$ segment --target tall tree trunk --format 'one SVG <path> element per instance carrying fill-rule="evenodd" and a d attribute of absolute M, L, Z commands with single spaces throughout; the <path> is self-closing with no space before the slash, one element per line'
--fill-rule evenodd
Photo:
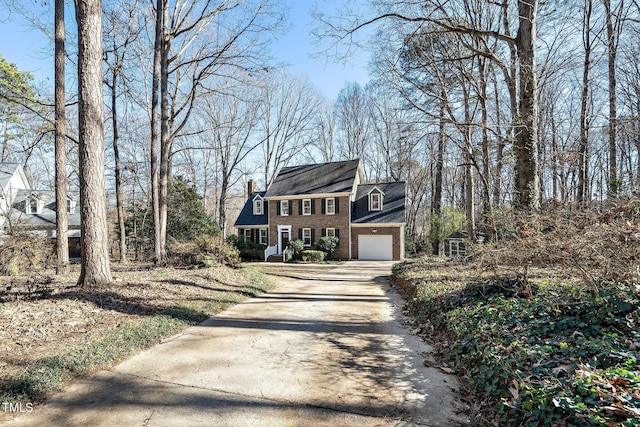
<path fill-rule="evenodd" d="M 580 126 L 580 141 L 578 159 L 578 187 L 577 198 L 578 202 L 583 202 L 589 199 L 588 189 L 589 169 L 589 152 L 588 148 L 589 128 L 588 100 L 589 92 L 589 78 L 591 59 L 591 28 L 592 0 L 585 0 L 585 4 L 583 30 L 583 36 L 585 51 L 584 55 L 581 103 Z"/>
<path fill-rule="evenodd" d="M 78 27 L 78 37 L 79 151 L 80 181 L 81 243 L 82 254 L 81 271 L 78 285 L 83 287 L 95 285 L 109 285 L 112 281 L 110 269 L 106 215 L 103 116 L 102 66 L 102 15 L 101 0 L 78 0 L 76 12 Z"/>
<path fill-rule="evenodd" d="M 121 161 L 119 153 L 119 138 L 117 112 L 117 84 L 118 68 L 117 64 L 113 72 L 111 86 L 111 102 L 112 116 L 113 138 L 113 145 L 115 165 L 115 179 L 116 199 L 117 215 L 119 231 L 119 242 L 120 260 L 123 264 L 127 262 L 127 254 L 126 235 L 122 192 L 121 171 Z M 116 61 L 119 61 L 115 47 L 114 52 L 116 56 Z"/>
<path fill-rule="evenodd" d="M 158 162 L 159 158 L 158 146 L 159 142 L 159 117 L 158 113 L 159 105 L 160 77 L 160 68 L 164 28 L 164 16 L 165 0 L 157 0 L 156 5 L 156 14 L 153 69 L 151 105 L 151 150 L 150 154 L 151 184 L 151 192 L 154 232 L 154 263 L 158 264 L 162 258 L 162 243 L 161 232 L 160 209 L 159 174 Z"/>
<path fill-rule="evenodd" d="M 170 42 L 167 33 L 166 26 L 168 22 L 168 5 L 166 0 L 163 3 L 163 20 L 160 69 L 160 148 L 159 197 L 160 245 L 160 257 L 159 262 L 164 262 L 166 258 L 167 216 L 168 216 L 167 207 L 169 192 L 170 166 L 169 162 L 171 147 L 171 140 L 169 132 L 169 95 L 168 90 L 169 70 L 168 57 L 170 46 Z"/>
<path fill-rule="evenodd" d="M 516 158 L 516 182 L 515 207 L 521 209 L 538 209 L 540 202 L 540 190 L 538 170 L 537 127 L 537 95 L 535 46 L 536 38 L 536 20 L 538 4 L 538 0 L 518 0 L 519 16 L 519 25 L 516 42 L 519 58 L 519 75 L 520 79 L 518 112 L 515 124 L 514 149 Z"/>
<path fill-rule="evenodd" d="M 55 111 L 55 187 L 56 209 L 56 251 L 57 259 L 56 270 L 57 274 L 65 274 L 68 268 L 69 260 L 68 237 L 67 192 L 67 164 L 65 98 L 65 37 L 64 0 L 55 0 L 55 91 L 54 95 Z"/>
<path fill-rule="evenodd" d="M 432 216 L 431 225 L 432 229 L 431 234 L 436 237 L 433 242 L 433 253 L 440 256 L 442 245 L 441 235 L 442 221 L 442 204 L 443 196 L 442 192 L 443 184 L 443 171 L 444 165 L 445 143 L 446 136 L 445 129 L 445 94 L 443 90 L 441 101 L 439 117 L 439 122 L 438 143 L 435 176 L 435 183 L 432 210 Z"/>
<path fill-rule="evenodd" d="M 617 39 L 612 18 L 611 4 L 610 0 L 603 0 L 603 4 L 605 8 L 607 35 L 608 57 L 609 121 L 608 127 L 609 137 L 609 160 L 608 191 L 609 197 L 614 197 L 619 193 L 619 188 L 617 169 L 617 147 L 616 143 L 617 123 L 616 79 L 616 66 L 617 44 Z"/>

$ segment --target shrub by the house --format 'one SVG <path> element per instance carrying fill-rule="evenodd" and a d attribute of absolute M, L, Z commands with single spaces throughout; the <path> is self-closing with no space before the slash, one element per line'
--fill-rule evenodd
<path fill-rule="evenodd" d="M 301 257 L 303 261 L 317 262 L 321 262 L 324 261 L 325 255 L 325 253 L 321 251 L 315 250 L 305 250 L 301 252 Z"/>
<path fill-rule="evenodd" d="M 332 259 L 335 252 L 339 244 L 339 238 L 334 236 L 324 236 L 318 240 L 315 244 L 315 249 L 321 251 L 326 254 L 326 259 Z"/>

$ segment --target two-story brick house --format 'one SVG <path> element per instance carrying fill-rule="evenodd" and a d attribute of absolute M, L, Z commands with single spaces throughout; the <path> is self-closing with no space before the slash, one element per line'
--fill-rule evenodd
<path fill-rule="evenodd" d="M 403 260 L 405 213 L 405 186 L 403 182 L 368 184 L 362 184 L 363 178 L 361 166 L 358 160 L 347 161 L 287 167 L 282 169 L 266 192 L 255 191 L 254 183 L 250 180 L 248 199 L 235 224 L 240 235 L 251 241 L 269 246 L 269 251 L 280 255 L 290 239 L 301 239 L 306 247 L 310 247 L 323 236 L 337 236 L 340 242 L 334 257 L 344 259 Z"/>

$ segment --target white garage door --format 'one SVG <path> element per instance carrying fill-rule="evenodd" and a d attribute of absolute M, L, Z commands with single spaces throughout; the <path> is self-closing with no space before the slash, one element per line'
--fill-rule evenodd
<path fill-rule="evenodd" d="M 358 258 L 361 260 L 393 260 L 393 235 L 360 235 L 358 238 Z"/>

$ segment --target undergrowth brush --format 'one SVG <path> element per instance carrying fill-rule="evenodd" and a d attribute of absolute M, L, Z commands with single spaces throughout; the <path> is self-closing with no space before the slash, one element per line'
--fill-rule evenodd
<path fill-rule="evenodd" d="M 607 282 L 586 286 L 581 281 L 557 280 L 552 273 L 527 278 L 501 277 L 482 278 L 472 264 L 463 265 L 432 258 L 407 261 L 394 267 L 394 277 L 412 297 L 409 306 L 422 325 L 423 332 L 438 342 L 442 358 L 465 380 L 480 404 L 480 409 L 474 418 L 477 425 L 538 426 L 585 426 L 590 425 L 629 426 L 640 425 L 640 369 L 637 358 L 640 345 L 640 334 L 637 329 L 640 322 L 640 296 L 634 283 Z M 451 277 L 451 270 L 459 271 L 458 276 Z"/>

